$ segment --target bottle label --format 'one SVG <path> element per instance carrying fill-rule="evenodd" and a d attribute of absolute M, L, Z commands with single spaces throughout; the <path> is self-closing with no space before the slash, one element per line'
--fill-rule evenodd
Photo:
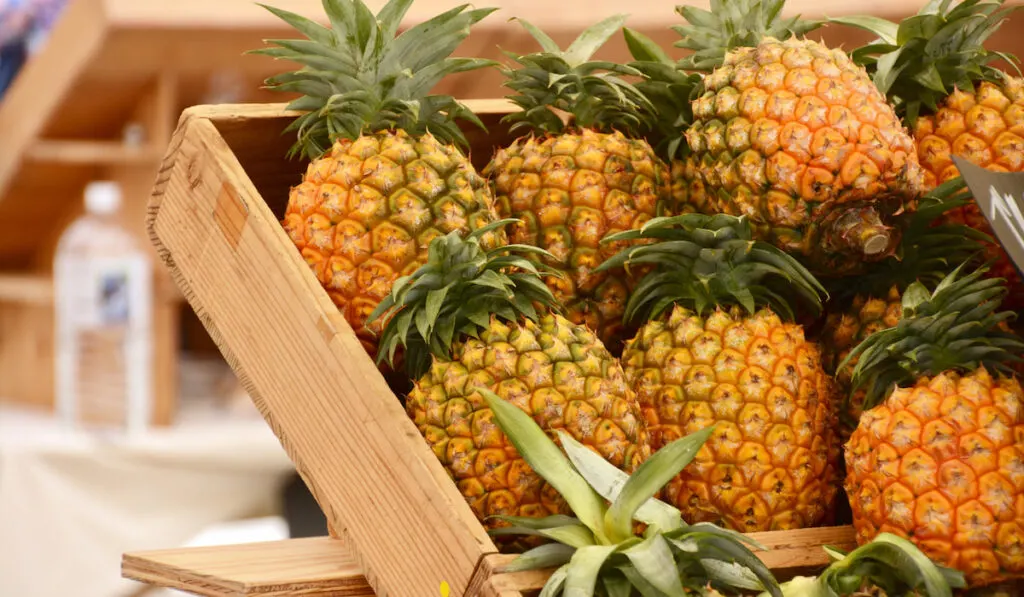
<path fill-rule="evenodd" d="M 58 312 L 58 382 L 64 415 L 79 425 L 141 429 L 148 423 L 151 406 L 151 333 L 152 281 L 149 261 L 141 254 L 121 257 L 82 257 L 66 256 L 58 258 L 55 272 L 56 296 Z"/>

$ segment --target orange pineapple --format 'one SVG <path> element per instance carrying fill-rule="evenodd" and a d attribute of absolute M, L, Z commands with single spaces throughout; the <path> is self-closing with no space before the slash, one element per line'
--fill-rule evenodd
<path fill-rule="evenodd" d="M 715 424 L 716 428 L 691 465 L 665 486 L 665 499 L 680 509 L 687 522 L 715 522 L 742 532 L 793 529 L 820 524 L 828 514 L 840 482 L 836 473 L 839 457 L 833 409 L 835 385 L 824 369 L 818 347 L 805 338 L 803 327 L 795 323 L 789 299 L 799 299 L 820 312 L 821 285 L 794 259 L 767 243 L 752 241 L 750 226 L 743 216 L 690 214 L 655 220 L 641 230 L 610 236 L 608 241 L 647 237 L 654 243 L 626 249 L 601 267 L 615 267 L 634 262 L 653 263 L 655 268 L 640 283 L 627 306 L 627 318 L 645 323 L 621 355 L 627 382 L 635 390 L 650 431 L 652 446 L 656 451 L 680 437 Z"/>
<path fill-rule="evenodd" d="M 983 44 L 999 27 L 1014 8 L 1002 8 L 1003 0 L 986 0 L 978 2 L 943 1 L 930 3 L 918 14 L 897 25 L 880 19 L 855 17 L 833 19 L 838 22 L 868 29 L 880 37 L 879 42 L 853 52 L 854 59 L 866 66 L 912 132 L 917 142 L 919 160 L 924 171 L 926 188 L 932 188 L 959 175 L 951 155 L 959 155 L 980 166 L 993 171 L 1024 172 L 1024 79 L 1008 75 L 989 64 L 1001 58 L 1014 58 L 1004 53 L 987 50 Z M 1011 287 L 1005 303 L 1008 308 L 1024 309 L 1024 280 L 1000 245 L 991 241 L 987 246 L 989 258 L 995 261 L 988 275 L 1006 279 Z M 950 213 L 947 219 L 993 235 L 992 228 L 972 200 L 963 207 Z M 899 51 L 896 61 L 881 59 Z M 932 38 L 947 40 L 944 44 L 929 43 Z"/>
<path fill-rule="evenodd" d="M 903 317 L 896 326 L 871 335 L 850 354 L 860 359 L 853 373 L 854 389 L 864 388 L 869 402 L 885 401 L 865 412 L 846 446 L 847 488 L 859 543 L 866 543 L 883 531 L 909 538 L 936 562 L 963 571 L 970 585 L 976 587 L 1024 576 L 1024 448 L 1024 390 L 1009 366 L 1024 350 L 1024 340 L 999 328 L 1001 323 L 1014 316 L 1012 312 L 995 312 L 1007 290 L 1001 280 L 982 276 L 984 268 L 959 277 L 959 269 L 946 277 L 932 294 L 917 282 L 905 292 Z"/>
<path fill-rule="evenodd" d="M 475 24 L 495 9 L 447 12 L 397 35 L 398 26 L 413 0 L 390 0 L 375 18 L 361 0 L 324 0 L 333 25 L 328 28 L 284 10 L 267 8 L 306 36 L 309 40 L 272 40 L 276 46 L 254 52 L 304 64 L 302 69 L 268 79 L 270 89 L 304 94 L 289 106 L 304 113 L 288 129 L 297 130 L 299 139 L 291 151 L 311 160 L 300 184 L 291 189 L 282 226 L 370 354 L 376 354 L 376 329 L 366 326 L 367 317 L 390 290 L 395 280 L 425 264 L 430 240 L 455 230 L 468 232 L 498 219 L 491 190 L 456 144 L 466 147 L 466 141 L 453 119 L 465 119 L 483 126 L 469 110 L 449 96 L 426 95 L 446 75 L 497 64 L 488 60 L 448 57 Z M 485 237 L 486 246 L 499 246 L 507 242 L 503 231 L 496 231 Z"/>
<path fill-rule="evenodd" d="M 753 46 L 766 37 L 783 40 L 815 30 L 821 23 L 795 17 L 781 18 L 780 13 L 784 0 L 711 0 L 710 10 L 689 6 L 677 6 L 675 10 L 684 19 L 684 23 L 671 28 L 684 37 L 674 45 L 689 49 L 692 53 L 679 61 L 673 60 L 651 39 L 635 30 L 624 28 L 623 35 L 633 59 L 628 65 L 642 73 L 644 79 L 635 86 L 650 101 L 656 113 L 644 135 L 654 146 L 659 156 L 670 165 L 671 199 L 669 213 L 697 213 L 712 214 L 721 212 L 716 193 L 707 192 L 696 161 L 686 142 L 685 133 L 693 121 L 692 101 L 702 88 L 703 75 L 722 65 L 727 51 L 740 47 Z"/>
<path fill-rule="evenodd" d="M 508 97 L 522 109 L 508 116 L 515 129 L 525 128 L 531 132 L 498 151 L 483 172 L 493 180 L 500 214 L 523 221 L 510 232 L 511 242 L 537 245 L 550 253 L 547 263 L 566 275 L 545 278 L 572 322 L 589 325 L 614 354 L 619 352 L 623 338 L 622 311 L 639 274 L 634 271 L 594 271 L 616 248 L 599 243 L 609 233 L 636 228 L 657 215 L 669 192 L 669 170 L 647 142 L 633 133 L 651 113 L 647 100 L 619 76 L 638 73 L 625 66 L 590 60 L 591 55 L 620 27 L 625 17 L 619 16 L 603 20 L 582 33 L 565 52 L 529 23 L 522 24 L 542 47 L 542 52 L 513 57 L 518 64 L 507 71 L 506 85 L 516 93 Z M 572 125 L 565 124 L 555 110 L 571 116 Z"/>
<path fill-rule="evenodd" d="M 693 124 L 686 132 L 686 140 L 707 194 L 714 197 L 719 212 L 748 216 L 758 238 L 765 240 L 800 258 L 817 274 L 860 272 L 868 262 L 881 260 L 894 252 L 901 233 L 893 226 L 897 214 L 913 209 L 924 180 L 912 138 L 866 73 L 844 52 L 807 39 L 772 37 L 777 29 L 788 37 L 798 25 L 806 32 L 814 24 L 772 25 L 783 3 L 737 0 L 713 3 L 711 16 L 690 17 L 690 26 L 681 29 L 687 37 L 681 45 L 699 48 L 693 63 L 711 71 L 704 79 L 704 91 L 692 104 Z M 713 47 L 716 36 L 725 47 Z M 738 32 L 736 41 L 727 33 Z"/>
<path fill-rule="evenodd" d="M 626 385 L 620 365 L 588 327 L 571 323 L 559 313 L 560 307 L 540 276 L 553 274 L 551 268 L 531 265 L 526 257 L 545 253 L 535 247 L 517 244 L 486 251 L 480 242 L 482 229 L 463 237 L 454 232 L 433 241 L 427 264 L 397 284 L 372 315 L 371 321 L 387 321 L 381 337 L 379 360 L 387 359 L 400 347 L 406 351 L 404 369 L 415 382 L 406 400 L 406 411 L 476 514 L 487 528 L 509 526 L 494 515 L 541 518 L 557 513 L 570 514 L 565 500 L 524 461 L 493 419 L 493 413 L 478 390 L 481 386 L 530 414 L 545 431 L 564 430 L 622 470 L 631 472 L 651 455 L 649 436 L 634 393 Z M 504 226 L 510 222 L 502 220 L 490 226 Z M 523 546 L 502 543 L 509 550 Z"/>

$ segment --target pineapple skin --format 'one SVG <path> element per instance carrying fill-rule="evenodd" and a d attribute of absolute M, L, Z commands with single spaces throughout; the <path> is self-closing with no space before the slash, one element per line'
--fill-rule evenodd
<path fill-rule="evenodd" d="M 784 323 L 767 308 L 748 316 L 738 308 L 719 309 L 703 318 L 677 305 L 668 316 L 648 322 L 627 344 L 622 357 L 627 383 L 636 391 L 655 450 L 680 437 L 717 423 L 716 431 L 685 470 L 665 487 L 663 498 L 681 510 L 687 523 L 714 522 L 741 532 L 797 529 L 821 523 L 831 512 L 840 481 L 836 473 L 840 454 L 832 408 L 834 386 L 822 367 L 818 347 L 805 340 L 802 327 Z"/>
<path fill-rule="evenodd" d="M 985 81 L 978 84 L 973 91 L 956 90 L 940 103 L 935 114 L 920 117 L 915 124 L 914 133 L 918 147 L 919 159 L 925 173 L 925 183 L 928 190 L 960 174 L 951 158 L 955 154 L 989 170 L 1003 172 L 1024 172 L 1024 79 L 1008 77 L 1001 84 Z M 1006 308 L 1024 310 L 1024 281 L 1003 248 L 997 244 L 988 243 L 988 257 L 995 261 L 988 275 L 1007 279 L 1010 291 L 1004 303 Z M 950 211 L 946 217 L 947 221 L 968 225 L 994 237 L 992 228 L 974 201 L 967 205 Z"/>
<path fill-rule="evenodd" d="M 885 402 L 865 412 L 846 446 L 847 475 L 845 484 L 850 500 L 858 543 L 864 544 L 885 531 L 910 539 L 935 562 L 961 570 L 972 588 L 1024 576 L 1024 392 L 1016 378 L 995 377 L 982 368 L 965 375 L 949 372 L 918 380 L 914 386 L 897 388 Z"/>
<path fill-rule="evenodd" d="M 851 394 L 852 372 L 859 358 L 852 359 L 846 367 L 840 369 L 839 365 L 855 347 L 873 333 L 895 326 L 902 317 L 902 296 L 898 287 L 894 284 L 884 297 L 856 295 L 846 309 L 828 314 L 820 338 L 820 342 L 825 370 L 834 377 L 839 388 L 837 413 L 842 413 L 839 422 L 839 431 L 842 442 L 848 439 L 860 417 L 866 393 L 861 389 Z M 848 395 L 850 400 L 844 400 Z"/>
<path fill-rule="evenodd" d="M 454 346 L 452 360 L 435 360 L 428 372 L 417 381 L 406 402 L 407 412 L 486 529 L 507 526 L 503 521 L 484 519 L 494 515 L 542 517 L 558 513 L 572 514 L 562 497 L 528 466 L 497 425 L 489 408 L 474 388 L 482 385 L 530 414 L 546 432 L 561 428 L 629 474 L 652 454 L 650 438 L 634 393 L 627 387 L 620 364 L 606 349 L 591 330 L 555 314 L 545 314 L 536 323 L 527 319 L 513 325 L 492 317 L 489 327 L 478 335 Z"/>
<path fill-rule="evenodd" d="M 370 329 L 365 322 L 399 277 L 410 274 L 427 261 L 427 250 L 431 240 L 455 230 L 467 233 L 498 219 L 493 196 L 486 182 L 456 147 L 442 144 L 429 134 L 414 139 L 402 130 L 362 136 L 356 140 L 340 139 L 321 158 L 311 161 L 301 183 L 291 189 L 282 226 L 332 300 L 350 324 L 369 355 L 376 356 L 376 338 L 385 323 L 382 319 Z M 486 249 L 507 244 L 506 233 L 498 231 L 486 234 L 482 244 Z"/>
<path fill-rule="evenodd" d="M 697 171 L 697 164 L 691 154 L 681 159 L 673 159 L 670 164 L 671 202 L 667 206 L 667 211 L 674 215 L 678 215 L 690 213 L 709 214 L 717 213 L 717 204 L 710 201 L 702 180 Z"/>
<path fill-rule="evenodd" d="M 619 132 L 603 133 L 587 128 L 576 132 L 518 139 L 508 147 L 498 150 L 482 173 L 493 180 L 499 215 L 523 220 L 509 231 L 510 242 L 537 246 L 550 252 L 556 259 L 547 263 L 562 273 L 563 277 L 545 276 L 545 282 L 565 309 L 566 316 L 575 323 L 589 325 L 612 353 L 619 354 L 626 333 L 622 323 L 625 305 L 643 270 L 627 273 L 621 269 L 599 273 L 592 271 L 624 247 L 621 243 L 600 244 L 603 237 L 613 233 L 638 228 L 657 214 L 670 192 L 669 168 L 645 141 L 628 138 Z"/>
<path fill-rule="evenodd" d="M 776 40 L 768 37 L 756 47 L 737 48 L 727 54 L 723 65 L 705 78 L 706 92 L 693 103 L 694 123 L 685 134 L 701 179 L 718 212 L 749 216 L 758 237 L 802 259 L 813 272 L 848 273 L 860 270 L 864 262 L 881 259 L 892 253 L 900 238 L 888 225 L 893 215 L 912 208 L 924 181 L 912 137 L 862 68 L 854 64 L 847 54 L 810 40 Z"/>

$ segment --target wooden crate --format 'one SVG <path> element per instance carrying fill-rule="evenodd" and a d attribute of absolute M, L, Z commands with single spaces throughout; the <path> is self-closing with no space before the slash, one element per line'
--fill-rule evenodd
<path fill-rule="evenodd" d="M 259 562 L 311 548 L 309 543 L 282 542 L 253 552 L 234 547 L 244 569 L 217 567 L 210 559 L 175 551 L 126 555 L 123 568 L 125 576 L 209 595 L 257 594 L 252 587 L 274 585 L 276 594 L 363 594 L 367 585 L 378 595 L 420 597 L 436 595 L 444 582 L 454 595 L 498 595 L 512 597 L 541 587 L 544 573 L 500 574 L 501 564 L 511 557 L 500 554 L 356 338 L 279 224 L 291 185 L 298 182 L 305 163 L 284 158 L 292 137 L 281 132 L 295 115 L 276 104 L 203 106 L 187 109 L 181 117 L 152 194 L 147 225 L 161 259 L 243 383 L 322 508 L 336 536 L 315 545 L 349 555 L 331 574 L 306 568 L 298 557 L 292 586 L 267 571 Z M 780 577 L 821 567 L 828 562 L 822 544 L 852 548 L 854 535 L 848 526 L 756 534 L 756 538 L 774 549 L 759 554 Z M 502 99 L 468 102 L 490 128 L 490 135 L 468 128 L 474 164 L 482 168 L 495 148 L 511 138 L 499 119 L 513 107 Z M 353 592 L 330 592 L 343 580 Z M 310 585 L 309 577 L 319 577 L 320 585 Z"/>

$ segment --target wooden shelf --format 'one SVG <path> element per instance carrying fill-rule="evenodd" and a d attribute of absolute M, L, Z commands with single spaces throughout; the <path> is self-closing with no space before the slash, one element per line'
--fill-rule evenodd
<path fill-rule="evenodd" d="M 122 561 L 122 576 L 154 585 L 176 589 L 210 597 L 240 597 L 253 596 L 268 597 L 291 596 L 374 597 L 375 593 L 367 583 L 351 553 L 340 540 L 321 537 L 225 546 L 172 549 L 124 554 Z"/>
<path fill-rule="evenodd" d="M 53 291 L 52 280 L 49 276 L 24 274 L 0 274 L 0 302 L 24 303 L 36 305 L 51 305 L 53 297 Z"/>
<path fill-rule="evenodd" d="M 41 140 L 27 149 L 25 159 L 36 163 L 59 164 L 109 165 L 151 164 L 160 159 L 165 148 L 153 145 L 134 148 L 117 141 L 61 140 Z"/>

